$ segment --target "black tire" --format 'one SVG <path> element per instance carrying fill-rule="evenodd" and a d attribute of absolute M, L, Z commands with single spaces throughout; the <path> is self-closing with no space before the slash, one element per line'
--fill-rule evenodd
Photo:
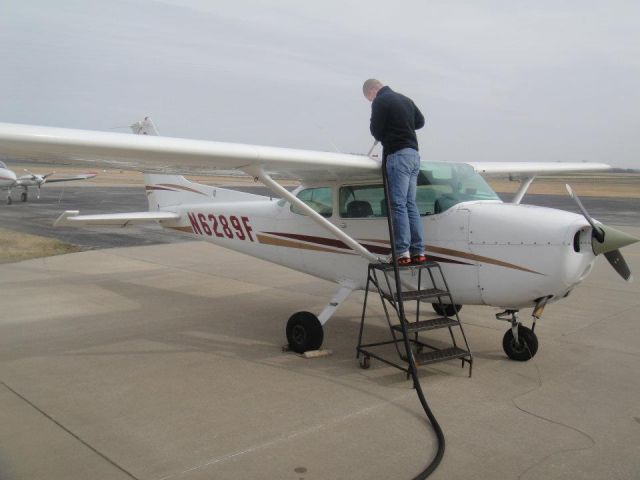
<path fill-rule="evenodd" d="M 26 192 L 22 192 L 21 195 L 21 200 L 22 202 L 26 202 L 28 198 L 28 196 Z"/>
<path fill-rule="evenodd" d="M 432 303 L 432 307 L 438 315 L 443 316 L 450 317 L 455 316 L 456 310 L 458 313 L 462 309 L 462 305 L 456 304 L 457 305 L 446 304 Z"/>
<path fill-rule="evenodd" d="M 538 339 L 534 332 L 531 329 L 519 324 L 518 331 L 519 344 L 516 343 L 511 329 L 507 330 L 503 338 L 503 349 L 509 358 L 516 361 L 528 361 L 536 355 L 538 348 Z"/>
<path fill-rule="evenodd" d="M 286 330 L 286 334 L 290 349 L 297 353 L 303 353 L 307 351 L 319 349 L 323 341 L 323 328 L 318 319 L 314 314 L 304 311 L 294 313 L 287 322 Z"/>
<path fill-rule="evenodd" d="M 12 199 L 13 198 L 9 197 L 7 199 L 7 204 L 10 205 L 12 204 Z"/>

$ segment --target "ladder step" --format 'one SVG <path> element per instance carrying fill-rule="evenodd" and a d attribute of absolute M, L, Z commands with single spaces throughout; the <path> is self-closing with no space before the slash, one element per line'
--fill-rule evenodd
<path fill-rule="evenodd" d="M 453 318 L 445 317 L 439 317 L 439 318 L 417 321 L 419 322 L 407 322 L 407 332 L 411 333 L 448 327 L 454 326 L 458 326 L 459 324 L 457 320 Z M 402 326 L 399 324 L 393 326 L 393 329 L 399 332 L 402 332 Z"/>
<path fill-rule="evenodd" d="M 403 301 L 412 300 L 416 300 L 430 298 L 436 298 L 444 296 L 450 296 L 450 293 L 448 291 L 436 288 L 430 288 L 428 289 L 417 290 L 411 291 L 402 291 L 401 297 Z M 393 300 L 396 301 L 398 297 L 397 292 L 393 296 Z M 390 299 L 389 295 L 385 294 L 386 298 Z"/>
<path fill-rule="evenodd" d="M 416 365 L 423 365 L 445 361 L 460 358 L 469 357 L 471 356 L 470 352 L 464 350 L 458 347 L 452 347 L 440 350 L 433 350 L 419 353 L 415 355 Z"/>
<path fill-rule="evenodd" d="M 428 261 L 424 263 L 419 265 L 415 265 L 399 266 L 398 268 L 401 270 L 409 269 L 432 268 L 438 267 L 437 262 L 432 261 Z M 394 269 L 394 265 L 391 263 L 371 263 L 370 266 L 375 269 L 382 271 L 389 271 Z"/>

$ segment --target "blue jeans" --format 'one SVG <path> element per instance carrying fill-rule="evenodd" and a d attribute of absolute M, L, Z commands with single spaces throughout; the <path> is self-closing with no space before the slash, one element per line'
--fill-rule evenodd
<path fill-rule="evenodd" d="M 420 167 L 420 157 L 418 151 L 410 148 L 404 148 L 387 156 L 386 165 L 389 185 L 390 199 L 395 237 L 396 254 L 399 256 L 424 254 L 424 237 L 421 219 L 416 204 L 416 196 L 417 178 Z"/>

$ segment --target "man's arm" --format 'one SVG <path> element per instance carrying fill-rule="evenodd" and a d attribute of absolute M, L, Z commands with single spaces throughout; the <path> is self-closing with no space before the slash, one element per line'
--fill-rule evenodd
<path fill-rule="evenodd" d="M 414 121 L 415 125 L 415 129 L 417 130 L 421 128 L 425 125 L 425 119 L 422 113 L 421 112 L 415 104 L 414 105 L 415 113 L 415 117 Z"/>
<path fill-rule="evenodd" d="M 374 138 L 379 141 L 383 140 L 384 129 L 386 123 L 387 109 L 379 102 L 374 101 L 372 104 L 372 111 L 370 123 L 370 131 Z"/>

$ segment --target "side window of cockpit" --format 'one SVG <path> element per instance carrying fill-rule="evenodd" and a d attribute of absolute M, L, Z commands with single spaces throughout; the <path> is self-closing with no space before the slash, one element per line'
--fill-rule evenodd
<path fill-rule="evenodd" d="M 341 218 L 358 218 L 381 217 L 386 216 L 386 206 L 384 193 L 384 189 L 382 185 L 359 185 L 357 186 L 349 186 L 341 187 L 339 191 L 339 209 Z"/>
<path fill-rule="evenodd" d="M 297 198 L 301 200 L 317 212 L 324 217 L 331 217 L 333 209 L 332 194 L 332 189 L 329 187 L 319 187 L 317 188 L 310 188 L 302 190 L 297 194 Z M 292 205 L 290 210 L 294 213 L 304 215 L 302 211 L 294 205 Z"/>
<path fill-rule="evenodd" d="M 386 217 L 387 211 L 383 185 L 359 185 L 341 187 L 339 191 L 339 210 L 341 218 L 359 218 Z M 416 199 L 419 213 L 423 216 L 433 214 L 436 197 L 431 186 L 418 185 Z"/>

